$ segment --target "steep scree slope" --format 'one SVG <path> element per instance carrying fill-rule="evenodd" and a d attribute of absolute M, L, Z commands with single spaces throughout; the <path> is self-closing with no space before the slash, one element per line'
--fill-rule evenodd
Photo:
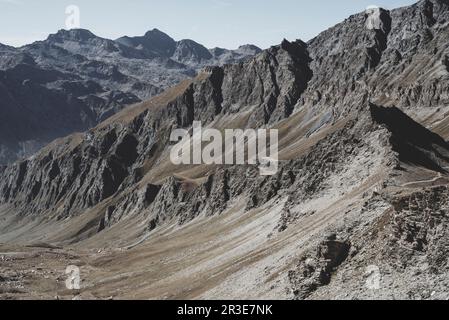
<path fill-rule="evenodd" d="M 112 291 L 120 297 L 147 298 L 411 298 L 447 298 L 447 196 L 449 152 L 446 112 L 448 71 L 446 61 L 449 3 L 442 0 L 423 0 L 412 6 L 389 11 L 373 9 L 353 16 L 307 43 L 285 41 L 239 64 L 207 68 L 193 80 L 184 82 L 149 101 L 120 112 L 88 132 L 59 140 L 27 160 L 0 168 L 0 215 L 2 219 L 0 241 L 23 243 L 56 243 L 79 251 L 86 258 L 86 287 L 81 293 L 107 298 Z M 260 127 L 277 128 L 280 133 L 280 160 L 278 174 L 262 178 L 254 166 L 173 166 L 169 160 L 169 135 L 173 128 L 191 128 L 194 119 L 219 129 Z M 141 39 L 121 39 L 125 46 L 155 52 Z M 176 51 L 168 41 L 157 47 L 168 56 Z M 92 254 L 87 248 L 105 248 L 105 254 Z"/>

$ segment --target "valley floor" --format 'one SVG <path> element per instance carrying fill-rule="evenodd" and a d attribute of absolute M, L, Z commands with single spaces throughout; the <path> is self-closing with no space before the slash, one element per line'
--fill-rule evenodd
<path fill-rule="evenodd" d="M 284 232 L 278 232 L 285 200 L 277 199 L 267 203 L 264 207 L 245 212 L 243 199 L 237 200 L 231 208 L 221 215 L 212 217 L 201 217 L 184 226 L 169 224 L 149 234 L 142 233 L 140 240 L 132 245 L 120 248 L 116 245 L 124 236 L 111 230 L 102 239 L 94 237 L 75 245 L 68 245 L 63 248 L 42 243 L 18 246 L 4 244 L 0 245 L 0 299 L 289 299 L 296 298 L 289 282 L 290 270 L 297 268 L 298 258 L 305 253 L 310 246 L 323 238 L 329 226 L 352 225 L 366 198 L 366 190 L 363 186 L 342 197 L 335 194 L 323 194 L 320 198 L 302 205 L 305 209 L 309 206 L 320 209 L 290 225 Z M 315 299 L 356 299 L 406 298 L 407 285 L 400 281 L 400 275 L 394 271 L 382 278 L 386 285 L 375 290 L 367 286 L 366 268 L 375 263 L 369 256 L 371 243 L 358 255 L 363 264 L 350 263 L 344 272 L 335 272 L 331 286 L 319 288 L 308 298 Z M 69 290 L 66 286 L 66 268 L 73 265 L 80 269 L 81 290 Z M 390 209 L 381 202 L 372 206 L 368 217 L 364 217 L 365 221 L 371 221 L 369 228 L 377 224 Z M 431 187 L 442 178 L 439 174 L 435 179 L 424 176 L 417 180 Z M 126 230 L 126 220 L 117 226 L 117 230 Z M 350 255 L 357 254 L 352 249 Z"/>
<path fill-rule="evenodd" d="M 287 290 L 287 271 L 291 268 L 301 250 L 301 243 L 319 232 L 325 221 L 339 219 L 330 208 L 307 218 L 296 228 L 290 228 L 279 235 L 277 231 L 283 205 L 283 200 L 275 200 L 265 206 L 245 213 L 243 201 L 237 201 L 231 209 L 219 216 L 210 218 L 200 218 L 182 227 L 174 225 L 159 229 L 146 241 L 133 247 L 117 249 L 107 249 L 107 238 L 103 248 L 86 249 L 91 243 L 82 243 L 83 248 L 70 246 L 63 248 L 42 244 L 36 244 L 24 247 L 0 245 L 0 299 L 55 299 L 71 299 L 75 298 L 88 299 L 196 299 L 222 298 L 229 299 L 284 299 L 293 298 L 292 293 Z M 72 291 L 67 289 L 65 283 L 68 276 L 64 272 L 69 264 L 80 267 L 81 290 Z M 92 245 L 97 240 L 91 239 Z"/>

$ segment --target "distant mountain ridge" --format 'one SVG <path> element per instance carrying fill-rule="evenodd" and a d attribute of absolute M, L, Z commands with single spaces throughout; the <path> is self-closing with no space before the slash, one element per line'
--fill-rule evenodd
<path fill-rule="evenodd" d="M 74 134 L 50 144 L 32 157 L 0 168 L 0 243 L 12 244 L 1 252 L 14 252 L 0 264 L 0 299 L 55 298 L 55 287 L 48 284 L 59 282 L 60 299 L 73 299 L 73 292 L 67 291 L 59 276 L 66 266 L 82 263 L 84 287 L 79 298 L 120 299 L 302 299 L 320 300 L 407 299 L 449 300 L 449 59 L 449 0 L 422 0 L 413 5 L 388 11 L 378 8 L 355 14 L 307 42 L 286 40 L 241 63 L 212 67 L 147 101 L 123 110 L 83 134 Z M 279 170 L 273 176 L 261 176 L 257 165 L 176 165 L 169 159 L 174 146 L 170 138 L 173 128 L 182 128 L 192 133 L 195 121 L 222 132 L 228 129 L 277 129 L 279 134 Z M 54 78 L 75 77 L 61 81 L 78 92 L 101 90 L 93 83 L 106 83 L 109 65 L 115 67 L 113 85 L 123 85 L 131 79 L 126 67 L 135 60 L 145 67 L 145 59 L 124 58 L 113 64 L 122 52 L 146 54 L 142 46 L 112 45 L 112 50 L 90 45 L 103 54 L 100 61 L 74 55 L 79 73 L 67 73 L 60 63 L 57 71 L 33 74 L 43 61 L 30 66 L 18 65 L 6 78 L 28 73 L 35 77 L 30 81 L 5 81 L 12 89 L 31 90 L 34 101 L 55 99 L 35 83 L 55 82 Z M 69 58 L 67 49 L 88 50 L 88 43 L 105 41 L 89 37 L 81 41 L 63 40 L 51 48 Z M 96 80 L 79 86 L 86 72 L 97 72 Z M 175 70 L 183 63 L 159 56 L 158 63 L 165 61 Z M 25 258 L 16 255 L 19 246 L 27 246 Z M 21 110 L 25 104 L 18 100 L 17 107 L 5 110 Z M 22 282 L 17 281 L 17 268 L 22 272 Z M 224 53 L 221 49 L 214 49 L 212 55 Z M 52 246 L 62 249 L 47 253 Z"/>
<path fill-rule="evenodd" d="M 185 39 L 176 41 L 164 33 L 157 29 L 150 30 L 143 36 L 131 37 L 125 36 L 117 39 L 116 42 L 128 47 L 143 51 L 150 55 L 160 56 L 173 59 L 178 62 L 194 66 L 208 64 L 220 65 L 239 61 L 247 57 L 260 53 L 262 50 L 256 46 L 252 45 L 244 45 L 235 50 L 222 49 L 216 50 L 219 48 L 208 49 L 204 46 L 190 39 Z"/>
<path fill-rule="evenodd" d="M 18 48 L 0 44 L 0 125 L 0 164 L 6 164 L 31 154 L 54 139 L 78 131 L 85 131 L 128 105 L 143 101 L 188 78 L 195 76 L 200 70 L 209 65 L 221 65 L 241 61 L 261 51 L 258 47 L 249 45 L 233 50 L 224 49 L 218 53 L 203 46 L 192 40 L 176 41 L 166 34 L 156 29 L 150 31 L 140 37 L 124 37 L 114 40 L 99 37 L 85 29 L 59 30 L 46 39 Z"/>

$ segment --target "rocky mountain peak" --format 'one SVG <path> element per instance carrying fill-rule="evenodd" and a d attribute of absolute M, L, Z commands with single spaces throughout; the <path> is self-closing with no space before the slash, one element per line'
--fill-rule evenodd
<path fill-rule="evenodd" d="M 162 39 L 168 41 L 174 41 L 169 35 L 156 28 L 153 28 L 153 29 L 146 32 L 144 36 L 145 37 L 151 39 Z"/>
<path fill-rule="evenodd" d="M 97 36 L 90 31 L 85 29 L 72 29 L 68 30 L 62 29 L 55 34 L 50 35 L 47 40 L 52 41 L 61 41 L 65 40 L 81 42 L 88 41 L 88 40 L 98 38 Z"/>
<path fill-rule="evenodd" d="M 20 48 L 15 48 L 4 45 L 0 46 L 0 70 L 6 71 L 0 80 L 0 100 L 8 103 L 0 106 L 0 114 L 6 124 L 1 128 L 8 131 L 8 135 L 0 135 L 0 163 L 8 163 L 29 155 L 53 139 L 77 131 L 83 131 L 112 115 L 128 105 L 148 99 L 165 89 L 194 76 L 207 65 L 222 65 L 243 60 L 251 56 L 251 52 L 239 52 L 223 49 L 226 53 L 217 57 L 202 45 L 192 40 L 182 40 L 178 42 L 158 29 L 149 30 L 145 35 L 136 37 L 123 37 L 115 41 L 97 36 L 88 30 L 83 29 L 59 30 L 43 41 L 38 41 Z M 27 131 L 16 123 L 34 123 Z M 22 105 L 35 113 L 19 114 Z M 40 131 L 35 129 L 39 124 L 52 122 Z M 49 100 L 35 99 L 35 95 L 45 97 Z M 3 112 L 10 108 L 15 112 Z M 53 116 L 60 121 L 53 121 Z"/>
<path fill-rule="evenodd" d="M 118 39 L 115 41 L 126 46 L 141 49 L 152 53 L 158 55 L 165 57 L 171 57 L 176 49 L 176 41 L 172 38 L 163 32 L 157 29 L 154 29 L 147 32 L 143 36 L 131 37 L 126 36 Z"/>
<path fill-rule="evenodd" d="M 283 39 L 283 40 L 280 46 L 281 48 L 282 49 L 294 55 L 298 56 L 302 56 L 306 53 L 307 49 L 307 44 L 301 40 L 297 40 L 293 42 L 288 41 L 287 39 Z"/>
<path fill-rule="evenodd" d="M 365 25 L 368 30 L 380 30 L 385 33 L 389 32 L 391 28 L 391 17 L 389 11 L 379 7 L 371 7 L 373 8 L 368 8 L 366 11 L 366 21 Z"/>
<path fill-rule="evenodd" d="M 242 45 L 236 50 L 235 51 L 242 54 L 249 54 L 254 55 L 258 54 L 262 52 L 262 49 L 254 45 L 250 44 L 244 44 L 246 45 Z"/>
<path fill-rule="evenodd" d="M 206 60 L 212 59 L 213 57 L 209 50 L 202 45 L 194 41 L 189 39 L 185 39 L 178 42 L 174 53 L 173 58 L 178 61 L 191 62 L 195 62 L 197 63 Z"/>
<path fill-rule="evenodd" d="M 174 48 L 175 44 L 176 46 L 176 41 L 171 37 L 165 33 L 156 28 L 154 29 L 149 31 L 145 33 L 146 34 L 142 37 L 147 41 L 148 45 L 150 42 L 155 48 L 167 50 L 167 54 L 171 53 Z"/>

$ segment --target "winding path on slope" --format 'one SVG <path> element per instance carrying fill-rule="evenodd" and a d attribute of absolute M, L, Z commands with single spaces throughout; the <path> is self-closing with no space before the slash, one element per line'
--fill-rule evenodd
<path fill-rule="evenodd" d="M 438 180 L 446 178 L 441 174 L 443 173 L 438 172 L 438 175 L 432 179 L 426 180 L 419 180 L 406 183 L 401 185 L 401 187 L 408 187 L 419 184 L 424 184 L 437 182 Z M 442 167 L 442 169 L 449 169 L 449 167 Z"/>

